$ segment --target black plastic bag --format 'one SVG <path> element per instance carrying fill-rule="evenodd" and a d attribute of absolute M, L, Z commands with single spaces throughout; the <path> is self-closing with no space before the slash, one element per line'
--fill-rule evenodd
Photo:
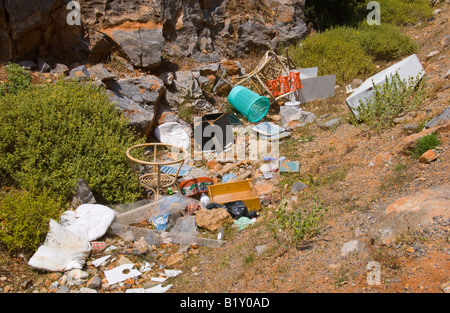
<path fill-rule="evenodd" d="M 248 217 L 249 212 L 243 201 L 236 201 L 232 202 L 229 202 L 224 204 L 227 209 L 227 210 L 231 216 L 235 219 L 239 219 L 241 217 Z"/>

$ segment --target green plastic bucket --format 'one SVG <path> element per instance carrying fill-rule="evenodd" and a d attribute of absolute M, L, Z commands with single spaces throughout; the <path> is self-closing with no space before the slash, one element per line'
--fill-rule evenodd
<path fill-rule="evenodd" d="M 270 107 L 270 102 L 267 97 L 261 96 L 245 87 L 239 85 L 234 87 L 231 91 L 228 96 L 228 102 L 237 110 L 247 118 L 250 122 L 254 123 L 258 122 L 265 117 Z"/>

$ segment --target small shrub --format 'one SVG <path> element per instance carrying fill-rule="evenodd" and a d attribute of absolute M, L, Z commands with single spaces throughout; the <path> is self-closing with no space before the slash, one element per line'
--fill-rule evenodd
<path fill-rule="evenodd" d="M 63 208 L 62 201 L 49 194 L 48 192 L 43 192 L 36 194 L 25 191 L 11 191 L 0 193 L 0 242 L 6 247 L 8 251 L 34 251 L 44 239 L 48 231 L 48 224 L 50 219 L 58 219 Z"/>
<path fill-rule="evenodd" d="M 417 52 L 418 46 L 410 37 L 402 33 L 398 27 L 394 25 L 386 23 L 382 23 L 381 25 L 374 25 L 370 26 L 363 22 L 356 31 L 357 33 L 354 39 L 359 43 L 366 53 L 374 57 L 375 60 L 380 61 L 388 61 L 397 59 L 403 56 L 409 55 Z"/>
<path fill-rule="evenodd" d="M 317 234 L 323 226 L 324 222 L 323 217 L 324 217 L 324 213 L 328 211 L 328 208 L 324 208 L 322 203 L 318 204 L 316 203 L 310 211 L 298 209 L 291 212 L 286 212 L 287 201 L 283 200 L 276 212 L 275 218 L 268 224 L 271 231 L 275 237 L 279 239 L 284 237 L 292 241 L 296 244 L 301 243 L 302 241 L 310 239 Z"/>
<path fill-rule="evenodd" d="M 381 14 L 381 23 L 388 23 L 397 25 L 401 25 L 414 24 L 425 21 L 433 16 L 432 9 L 431 5 L 429 0 L 377 0 L 380 4 Z M 366 0 L 366 6 L 369 1 L 370 0 Z"/>
<path fill-rule="evenodd" d="M 0 85 L 0 96 L 7 93 L 14 94 L 18 93 L 19 91 L 23 91 L 29 88 L 32 84 L 32 80 L 30 74 L 30 72 L 21 66 L 17 64 L 13 63 L 8 63 L 6 67 L 7 75 L 7 82 Z"/>
<path fill-rule="evenodd" d="M 318 67 L 319 71 L 319 75 L 327 75 L 336 74 L 336 80 L 338 85 L 347 82 L 356 77 L 360 77 L 374 73 L 376 69 L 373 63 L 373 58 L 365 52 L 363 48 L 359 45 L 347 40 L 347 36 L 353 36 L 351 28 L 343 27 L 338 27 L 307 38 L 298 45 L 290 47 L 288 50 L 289 55 L 295 64 L 300 67 Z"/>
<path fill-rule="evenodd" d="M 360 106 L 358 109 L 360 122 L 364 123 L 373 129 L 379 130 L 387 128 L 392 125 L 394 120 L 400 113 L 409 111 L 417 107 L 423 99 L 425 92 L 423 81 L 418 78 L 411 78 L 408 82 L 400 79 L 398 73 L 389 77 L 382 85 L 373 85 L 373 96 L 364 103 L 360 100 Z"/>
<path fill-rule="evenodd" d="M 417 159 L 421 156 L 427 151 L 433 149 L 441 144 L 441 143 L 437 134 L 433 133 L 428 135 L 427 135 L 419 139 L 416 145 L 412 151 L 411 150 L 411 155 L 412 157 Z"/>

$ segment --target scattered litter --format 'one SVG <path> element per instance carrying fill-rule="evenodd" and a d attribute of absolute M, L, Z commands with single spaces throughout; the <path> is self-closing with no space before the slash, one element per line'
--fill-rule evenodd
<path fill-rule="evenodd" d="M 300 168 L 300 164 L 299 161 L 282 161 L 284 162 L 280 162 L 279 172 L 299 172 Z"/>
<path fill-rule="evenodd" d="M 154 225 L 156 230 L 158 230 L 162 231 L 166 229 L 168 223 L 169 215 L 170 214 L 166 214 L 162 215 L 159 215 L 149 221 Z"/>
<path fill-rule="evenodd" d="M 100 241 L 91 241 L 91 248 L 93 253 L 97 253 L 103 251 L 107 246 L 106 242 Z"/>
<path fill-rule="evenodd" d="M 243 216 L 247 216 L 248 214 L 248 210 L 243 201 L 235 201 L 233 202 L 225 203 L 225 207 L 226 207 L 228 212 L 234 219 L 238 219 Z"/>
<path fill-rule="evenodd" d="M 190 197 L 197 196 L 198 194 L 205 193 L 208 191 L 206 186 L 213 185 L 213 182 L 214 183 L 212 179 L 208 177 L 197 177 L 199 178 L 194 178 L 185 180 L 181 182 L 180 181 L 179 187 L 182 194 L 183 195 Z"/>
<path fill-rule="evenodd" d="M 234 137 L 229 114 L 221 113 L 215 113 L 213 114 L 206 114 L 199 118 L 194 118 L 194 141 L 197 151 L 210 152 L 214 152 L 216 151 L 220 153 L 230 147 L 234 142 Z"/>
<path fill-rule="evenodd" d="M 208 204 L 212 203 L 211 202 L 210 198 L 205 194 L 203 193 L 200 198 L 201 207 L 204 208 L 206 208 Z"/>
<path fill-rule="evenodd" d="M 270 136 L 276 135 L 286 130 L 285 128 L 281 127 L 276 124 L 272 122 L 262 122 L 252 128 L 252 130 L 253 130 L 258 133 L 263 135 Z"/>
<path fill-rule="evenodd" d="M 406 81 L 408 84 L 410 78 L 422 78 L 425 73 L 423 68 L 417 56 L 414 54 L 393 65 L 369 78 L 357 88 L 353 92 L 345 101 L 356 118 L 360 115 L 358 110 L 361 104 L 361 102 L 364 103 L 373 96 L 374 90 L 374 85 L 377 86 L 384 84 L 390 77 L 398 73 L 400 79 Z"/>
<path fill-rule="evenodd" d="M 162 287 L 162 283 L 158 285 L 147 289 L 141 288 L 126 289 L 126 293 L 163 293 L 165 292 L 172 287 L 172 284 Z"/>
<path fill-rule="evenodd" d="M 107 255 L 102 257 L 101 257 L 92 261 L 93 265 L 96 267 L 98 267 L 105 263 L 111 256 L 112 255 Z"/>
<path fill-rule="evenodd" d="M 175 277 L 182 273 L 182 271 L 180 270 L 166 270 L 168 269 L 164 270 L 166 277 Z"/>
<path fill-rule="evenodd" d="M 219 184 L 208 186 L 208 193 L 212 203 L 224 204 L 227 203 L 240 200 L 244 202 L 247 207 L 249 211 L 260 211 L 260 201 L 258 191 L 254 187 L 251 182 L 251 181 L 247 179 L 242 181 Z"/>
<path fill-rule="evenodd" d="M 133 269 L 134 265 L 135 264 L 124 264 L 122 265 L 114 268 L 110 270 L 104 271 L 105 276 L 109 284 L 112 285 L 121 282 L 130 278 L 134 278 L 140 276 L 142 273 L 135 269 Z"/>
<path fill-rule="evenodd" d="M 318 68 L 301 69 L 297 69 L 293 71 L 300 71 L 300 76 L 303 88 L 297 90 L 287 97 L 291 102 L 294 101 L 300 102 L 301 104 L 317 100 L 322 100 L 334 96 L 335 92 L 336 79 L 336 75 L 317 76 Z M 304 75 L 302 78 L 302 73 Z"/>
<path fill-rule="evenodd" d="M 281 127 L 274 123 L 270 122 L 263 122 L 253 127 L 252 130 L 259 134 L 259 138 L 267 141 L 278 140 L 289 136 L 291 134 L 283 127 Z"/>
<path fill-rule="evenodd" d="M 167 278 L 161 277 L 151 277 L 151 281 L 158 282 L 163 282 L 167 280 Z"/>
<path fill-rule="evenodd" d="M 32 267 L 43 270 L 50 271 L 65 271 L 73 269 L 82 269 L 86 260 L 91 252 L 91 245 L 87 240 L 80 237 L 71 232 L 53 219 L 51 219 L 49 223 L 50 228 L 43 245 L 41 245 L 29 261 L 28 264 Z"/>
<path fill-rule="evenodd" d="M 354 90 L 352 88 L 351 84 L 350 84 L 346 86 L 346 91 L 347 95 L 348 93 L 352 93 Z"/>
<path fill-rule="evenodd" d="M 271 136 L 260 135 L 259 138 L 263 140 L 269 141 L 273 141 L 282 139 L 290 136 L 291 132 L 285 131 L 287 132 L 282 132 L 278 134 Z"/>
<path fill-rule="evenodd" d="M 104 252 L 108 252 L 113 251 L 117 249 L 118 248 L 113 245 L 112 245 L 110 246 L 107 248 L 106 248 Z"/>
<path fill-rule="evenodd" d="M 122 213 L 116 215 L 114 223 L 118 224 L 127 225 L 139 223 L 144 219 L 148 219 L 150 221 L 159 216 L 170 215 L 185 210 L 188 205 L 192 203 L 198 203 L 198 201 L 182 195 L 176 194 L 168 196 L 160 196 L 156 198 L 151 202 L 138 207 L 128 206 L 131 208 L 127 211 L 122 209 Z"/>
<path fill-rule="evenodd" d="M 195 214 L 195 211 L 199 210 L 201 207 L 201 205 L 194 203 L 188 205 L 187 209 L 186 209 L 189 215 Z"/>
<path fill-rule="evenodd" d="M 300 77 L 300 72 L 290 72 L 285 76 L 278 76 L 278 78 L 274 80 L 267 81 L 266 84 L 271 94 L 275 97 L 277 97 L 290 92 L 303 88 Z"/>
<path fill-rule="evenodd" d="M 111 232 L 127 240 L 132 241 L 138 240 L 139 238 L 144 237 L 146 241 L 151 243 L 157 245 L 163 242 L 169 242 L 177 244 L 186 244 L 187 241 L 189 244 L 193 244 L 206 247 L 214 248 L 218 248 L 222 247 L 225 243 L 225 241 L 199 237 L 200 236 L 190 236 L 185 234 L 181 234 L 169 232 L 162 232 L 152 229 L 145 228 L 141 227 L 136 227 L 132 226 L 113 223 L 111 226 Z"/>
<path fill-rule="evenodd" d="M 148 262 L 144 262 L 146 263 L 142 266 L 141 265 L 140 271 L 142 272 L 146 272 L 151 270 L 151 266 Z"/>
<path fill-rule="evenodd" d="M 233 107 L 247 118 L 250 122 L 254 123 L 258 122 L 265 117 L 270 107 L 270 101 L 267 97 L 261 96 L 249 89 L 239 85 L 236 85 L 231 91 L 228 96 L 228 101 Z"/>
<path fill-rule="evenodd" d="M 177 172 L 179 168 L 180 168 L 178 175 L 182 177 L 187 175 L 194 167 L 189 165 L 183 164 L 181 168 L 178 166 L 180 165 L 177 164 L 173 165 L 164 165 L 160 167 L 160 171 L 163 173 L 169 174 L 172 175 L 176 175 Z"/>
<path fill-rule="evenodd" d="M 299 108 L 301 103 L 298 101 L 287 101 L 289 102 L 285 102 L 284 105 L 287 106 L 292 106 L 296 108 Z"/>
<path fill-rule="evenodd" d="M 273 174 L 269 171 L 262 171 L 264 179 L 270 179 L 274 178 Z"/>
<path fill-rule="evenodd" d="M 252 219 L 243 216 L 238 219 L 234 221 L 235 222 L 233 223 L 237 225 L 239 230 L 240 230 L 244 229 L 250 225 L 252 225 L 256 222 L 256 218 L 252 218 Z"/>
<path fill-rule="evenodd" d="M 233 173 L 227 173 L 229 174 L 224 174 L 222 177 L 222 182 L 225 183 L 229 181 L 231 179 L 237 178 L 237 176 Z"/>
<path fill-rule="evenodd" d="M 224 227 L 220 227 L 219 232 L 218 230 L 217 240 L 223 240 L 224 234 Z"/>

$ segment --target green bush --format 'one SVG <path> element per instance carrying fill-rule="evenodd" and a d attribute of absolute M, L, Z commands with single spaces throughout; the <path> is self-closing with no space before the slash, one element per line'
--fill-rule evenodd
<path fill-rule="evenodd" d="M 6 247 L 8 251 L 34 251 L 44 239 L 48 231 L 48 224 L 50 219 L 58 219 L 60 215 L 62 206 L 62 201 L 49 194 L 46 192 L 42 192 L 38 195 L 25 191 L 0 192 L 0 242 Z"/>
<path fill-rule="evenodd" d="M 6 67 L 7 73 L 8 73 L 7 78 L 7 82 L 0 85 L 0 96 L 5 95 L 3 94 L 10 93 L 14 94 L 19 91 L 27 89 L 32 86 L 32 82 L 30 72 L 21 66 L 17 64 L 13 63 L 8 63 Z"/>
<path fill-rule="evenodd" d="M 402 80 L 397 73 L 380 85 L 373 85 L 373 96 L 364 103 L 361 100 L 358 110 L 359 121 L 366 124 L 371 128 L 378 130 L 384 129 L 390 127 L 393 123 L 394 119 L 401 113 L 407 112 L 417 107 L 421 102 L 425 94 L 424 83 L 417 77 L 408 79 L 410 81 Z"/>
<path fill-rule="evenodd" d="M 0 139 L 0 154 L 0 181 L 3 186 L 13 186 L 25 190 L 47 190 L 56 196 L 68 199 L 72 196 L 78 179 L 82 178 L 88 183 L 99 202 L 112 203 L 133 201 L 139 196 L 139 187 L 132 173 L 125 153 L 127 148 L 142 141 L 127 127 L 127 122 L 110 101 L 105 92 L 90 83 L 83 84 L 76 82 L 62 79 L 55 83 L 43 83 L 15 93 L 7 93 L 0 98 Z"/>
<path fill-rule="evenodd" d="M 414 24 L 425 21 L 433 16 L 432 9 L 431 5 L 429 0 L 377 0 L 380 4 L 381 14 L 381 23 L 388 23 L 397 25 L 401 25 Z M 370 0 L 366 0 L 365 7 L 369 1 Z"/>
<path fill-rule="evenodd" d="M 336 74 L 336 80 L 339 85 L 355 78 L 375 73 L 376 69 L 372 57 L 368 55 L 360 45 L 356 44 L 352 41 L 348 41 L 344 36 L 351 35 L 352 29 L 345 27 L 338 27 L 307 38 L 298 45 L 290 47 L 288 51 L 290 57 L 296 65 L 303 68 L 310 67 L 318 67 L 320 75 Z"/>
<path fill-rule="evenodd" d="M 374 57 L 378 61 L 390 61 L 417 52 L 418 48 L 417 44 L 408 36 L 402 33 L 398 27 L 391 24 L 383 23 L 380 25 L 369 25 L 363 23 L 355 30 L 356 32 L 354 40 L 359 43 L 366 53 Z"/>
<path fill-rule="evenodd" d="M 359 27 L 354 27 L 342 26 L 329 29 L 321 33 L 317 34 L 305 39 L 300 45 L 290 47 L 288 51 L 289 55 L 297 66 L 302 67 L 319 67 L 320 75 L 336 74 L 337 78 L 337 83 L 346 83 L 357 77 L 363 77 L 372 74 L 376 71 L 374 61 L 389 61 L 397 59 L 403 56 L 409 55 L 417 51 L 417 45 L 409 36 L 402 34 L 399 28 L 390 24 L 375 25 L 370 26 L 362 22 Z"/>
<path fill-rule="evenodd" d="M 421 156 L 427 151 L 435 148 L 435 147 L 440 145 L 441 143 L 437 134 L 433 133 L 428 135 L 427 135 L 419 139 L 416 145 L 412 151 L 411 150 L 411 155 L 412 157 L 417 159 Z"/>

